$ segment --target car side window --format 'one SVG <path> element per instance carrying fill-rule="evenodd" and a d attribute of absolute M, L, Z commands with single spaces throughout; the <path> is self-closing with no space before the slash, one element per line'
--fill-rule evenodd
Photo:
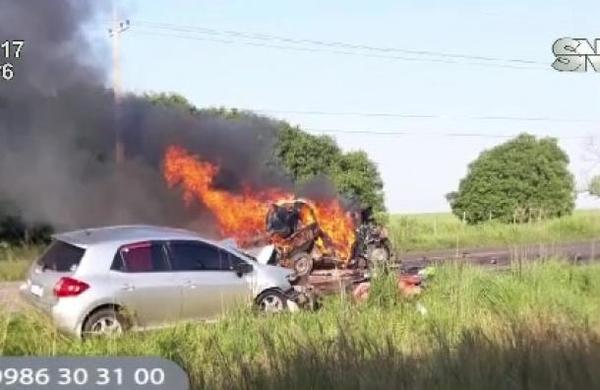
<path fill-rule="evenodd" d="M 169 265 L 167 261 L 162 243 L 158 242 L 141 242 L 122 246 L 116 253 L 111 269 L 114 270 L 129 273 L 163 272 L 169 270 Z"/>
<path fill-rule="evenodd" d="M 174 271 L 220 271 L 229 270 L 229 260 L 220 249 L 207 243 L 191 241 L 172 241 L 169 246 L 170 258 Z"/>

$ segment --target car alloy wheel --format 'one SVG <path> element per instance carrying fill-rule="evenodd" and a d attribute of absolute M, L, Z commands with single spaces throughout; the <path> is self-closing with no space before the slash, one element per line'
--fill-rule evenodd
<path fill-rule="evenodd" d="M 90 333 L 98 335 L 102 335 L 123 334 L 123 328 L 115 316 L 106 316 L 97 319 L 90 327 Z"/>
<path fill-rule="evenodd" d="M 286 306 L 285 297 L 281 293 L 275 292 L 271 292 L 273 293 L 268 293 L 261 297 L 259 301 L 259 306 L 262 311 L 267 312 L 280 312 L 285 310 Z"/>

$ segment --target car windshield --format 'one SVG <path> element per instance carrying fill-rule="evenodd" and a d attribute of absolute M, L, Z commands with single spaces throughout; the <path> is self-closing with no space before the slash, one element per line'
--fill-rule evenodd
<path fill-rule="evenodd" d="M 256 258 L 248 253 L 242 250 L 238 247 L 234 245 L 228 245 L 229 243 L 226 244 L 227 249 L 242 258 L 251 260 L 254 262 L 258 262 Z"/>
<path fill-rule="evenodd" d="M 255 257 L 244 251 L 239 248 L 235 240 L 231 238 L 227 238 L 227 239 L 222 240 L 218 243 L 228 250 L 239 256 L 243 258 L 249 259 L 256 262 L 257 261 Z"/>
<path fill-rule="evenodd" d="M 230 248 L 229 247 L 230 251 L 243 258 L 251 260 L 255 262 L 257 262 L 257 259 L 253 256 L 248 253 L 243 251 L 238 248 Z"/>

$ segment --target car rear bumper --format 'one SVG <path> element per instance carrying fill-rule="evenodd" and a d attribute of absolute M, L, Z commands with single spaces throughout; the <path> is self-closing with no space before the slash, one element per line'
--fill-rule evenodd
<path fill-rule="evenodd" d="M 39 312 L 51 320 L 54 326 L 60 331 L 67 334 L 78 337 L 80 336 L 81 328 L 81 320 L 79 314 L 80 312 L 75 301 L 67 301 L 64 299 L 59 300 L 53 304 L 48 304 L 40 300 L 28 290 L 26 285 L 22 285 L 19 290 L 20 295 L 23 300 Z"/>

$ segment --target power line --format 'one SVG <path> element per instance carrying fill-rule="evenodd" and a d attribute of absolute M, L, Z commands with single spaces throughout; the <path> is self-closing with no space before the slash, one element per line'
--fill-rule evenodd
<path fill-rule="evenodd" d="M 291 38 L 268 34 L 256 34 L 230 30 L 220 30 L 189 26 L 181 26 L 173 24 L 142 21 L 136 21 L 136 25 L 147 26 L 151 31 L 140 31 L 137 27 L 131 31 L 135 33 L 230 44 L 242 43 L 247 45 L 280 49 L 314 52 L 328 52 L 361 56 L 416 61 L 451 63 L 462 63 L 458 61 L 438 58 L 422 58 L 369 54 L 336 50 L 323 50 L 306 47 L 302 47 L 232 40 L 228 39 L 208 38 L 152 31 L 155 29 L 186 33 L 195 33 L 215 35 L 226 35 L 244 39 L 273 40 L 297 44 L 310 44 L 320 46 L 367 50 L 379 52 L 402 52 L 417 55 L 424 55 L 460 59 L 512 62 L 526 64 L 542 64 L 535 61 L 516 59 L 506 59 L 491 57 L 475 56 L 451 53 L 438 53 L 427 51 L 419 51 L 396 48 L 386 48 L 364 45 L 351 44 L 343 42 L 331 42 L 316 40 Z M 309 129 L 303 129 L 311 132 L 328 133 L 407 136 L 422 135 L 440 137 L 470 137 L 493 138 L 511 138 L 518 135 L 474 133 L 430 133 L 398 131 L 364 130 L 329 129 Z M 314 115 L 337 115 L 375 117 L 428 118 L 451 118 L 445 115 L 435 114 L 372 113 L 366 112 L 339 112 L 317 111 L 254 109 L 242 109 L 256 112 L 287 113 Z M 465 119 L 486 120 L 536 121 L 567 122 L 596 122 L 588 119 L 577 119 L 538 117 L 482 116 L 472 116 Z M 503 67 L 522 69 L 535 69 L 530 67 L 488 63 L 467 63 L 473 65 Z M 563 139 L 586 139 L 590 136 L 554 136 Z"/>
<path fill-rule="evenodd" d="M 279 110 L 256 108 L 243 108 L 242 110 L 264 113 L 277 114 L 294 114 L 324 116 L 357 116 L 361 117 L 402 118 L 433 119 L 462 119 L 492 121 L 513 121 L 544 122 L 595 123 L 600 122 L 600 120 L 586 119 L 579 119 L 544 117 L 530 117 L 508 116 L 454 116 L 439 114 L 422 114 L 400 113 L 378 112 L 357 112 L 349 111 L 341 112 L 337 111 L 291 110 Z"/>
<path fill-rule="evenodd" d="M 420 136 L 439 137 L 462 138 L 488 138 L 507 139 L 516 137 L 520 134 L 491 134 L 487 133 L 465 132 L 437 133 L 433 133 L 410 131 L 396 131 L 374 130 L 360 130 L 338 129 L 330 129 L 306 128 L 302 127 L 301 129 L 312 133 L 337 134 L 372 135 L 397 136 Z M 548 135 L 546 136 L 565 140 L 568 139 L 589 139 L 590 136 L 579 135 L 569 136 Z"/>
<path fill-rule="evenodd" d="M 230 44 L 241 44 L 250 46 L 270 48 L 293 51 L 310 52 L 312 53 L 321 52 L 375 58 L 379 58 L 410 61 L 431 62 L 452 64 L 457 62 L 455 61 L 439 59 L 426 59 L 395 56 L 389 56 L 351 52 L 335 50 L 335 51 L 318 49 L 306 47 L 297 47 L 264 43 L 241 41 L 212 38 L 205 38 L 201 37 L 177 34 L 152 31 L 145 31 L 138 28 L 132 30 L 133 33 L 177 38 L 190 40 Z M 508 66 L 502 66 L 499 64 L 496 66 L 505 67 L 509 67 L 523 69 L 530 69 L 532 68 Z"/>
<path fill-rule="evenodd" d="M 439 57 L 458 59 L 467 59 L 480 61 L 509 62 L 523 64 L 546 65 L 546 63 L 537 61 L 511 58 L 505 58 L 485 56 L 480 56 L 456 53 L 448 53 L 425 50 L 415 50 L 393 47 L 383 47 L 337 41 L 329 41 L 300 38 L 293 38 L 272 34 L 263 34 L 253 33 L 231 30 L 222 30 L 197 26 L 183 25 L 168 23 L 139 20 L 135 22 L 141 26 L 146 26 L 159 29 L 184 32 L 194 32 L 203 34 L 220 35 L 225 35 L 248 39 L 274 41 L 272 40 L 295 44 L 305 44 L 328 47 L 335 47 L 347 49 L 371 51 L 387 53 L 396 52 L 415 55 Z"/>
<path fill-rule="evenodd" d="M 250 46 L 270 48 L 282 50 L 300 51 L 314 53 L 319 52 L 373 58 L 407 61 L 440 63 L 451 64 L 464 64 L 482 67 L 489 67 L 532 70 L 549 70 L 547 68 L 539 66 L 519 66 L 507 64 L 488 62 L 490 63 L 467 62 L 441 58 L 410 57 L 393 55 L 373 54 L 340 50 L 330 50 L 307 47 L 282 45 L 275 44 L 236 40 L 215 38 L 210 38 L 178 34 L 172 33 L 158 32 L 150 28 L 145 31 L 141 27 L 132 28 L 132 33 L 176 38 L 199 41 L 220 43 L 225 44 L 241 44 Z"/>
<path fill-rule="evenodd" d="M 241 108 L 243 110 L 266 113 L 283 114 L 324 115 L 322 116 L 351 116 L 374 117 L 422 118 L 429 119 L 459 119 L 480 120 L 493 121 L 491 120 L 512 121 L 527 121 L 531 122 L 535 121 L 544 122 L 567 122 L 572 123 L 579 122 L 594 123 L 598 120 L 586 119 L 556 118 L 548 117 L 528 117 L 506 116 L 473 116 L 459 117 L 437 114 L 420 114 L 400 113 L 378 112 L 341 112 L 306 110 L 281 110 L 254 108 Z M 237 43 L 229 40 L 183 36 L 181 38 L 206 41 L 213 41 L 223 43 Z M 154 32 L 138 31 L 133 30 L 131 31 L 143 34 L 171 36 L 180 37 L 177 35 Z M 288 49 L 296 50 L 310 51 L 313 49 L 293 47 Z M 265 46 L 265 44 L 253 43 L 248 43 L 257 46 Z M 281 46 L 274 46 L 278 48 L 289 48 Z M 129 28 L 129 19 L 126 24 Z M 439 61 L 448 62 L 444 60 L 436 60 Z M 267 45 L 268 48 L 274 45 Z"/>
<path fill-rule="evenodd" d="M 593 123 L 598 121 L 590 119 L 580 119 L 541 117 L 494 116 L 478 116 L 456 117 L 438 114 L 419 114 L 399 113 L 377 112 L 342 112 L 322 111 L 300 110 L 284 110 L 241 108 L 240 110 L 259 112 L 263 113 L 286 114 L 320 115 L 327 116 L 347 116 L 380 117 L 417 118 L 430 119 L 463 119 L 493 121 L 509 121 L 568 122 Z M 222 43 L 237 43 L 229 40 L 182 36 L 178 36 L 173 34 L 139 31 L 132 29 L 134 33 L 180 37 L 186 39 L 221 42 Z M 316 130 L 316 131 L 329 132 L 366 134 L 403 135 L 416 135 L 413 133 L 381 132 Z M 502 135 L 470 134 L 456 133 L 449 136 L 474 136 L 483 137 L 506 138 L 514 137 L 514 135 Z M 250 45 L 273 47 L 272 45 L 268 45 L 256 43 L 249 43 Z M 289 48 L 293 50 L 305 50 L 312 51 L 312 49 L 302 48 Z M 288 47 L 274 46 L 278 48 L 284 48 L 288 49 Z M 573 138 L 587 138 L 582 136 Z M 526 69 L 528 68 L 516 67 L 520 69 Z M 437 60 L 445 62 L 445 60 Z"/>

